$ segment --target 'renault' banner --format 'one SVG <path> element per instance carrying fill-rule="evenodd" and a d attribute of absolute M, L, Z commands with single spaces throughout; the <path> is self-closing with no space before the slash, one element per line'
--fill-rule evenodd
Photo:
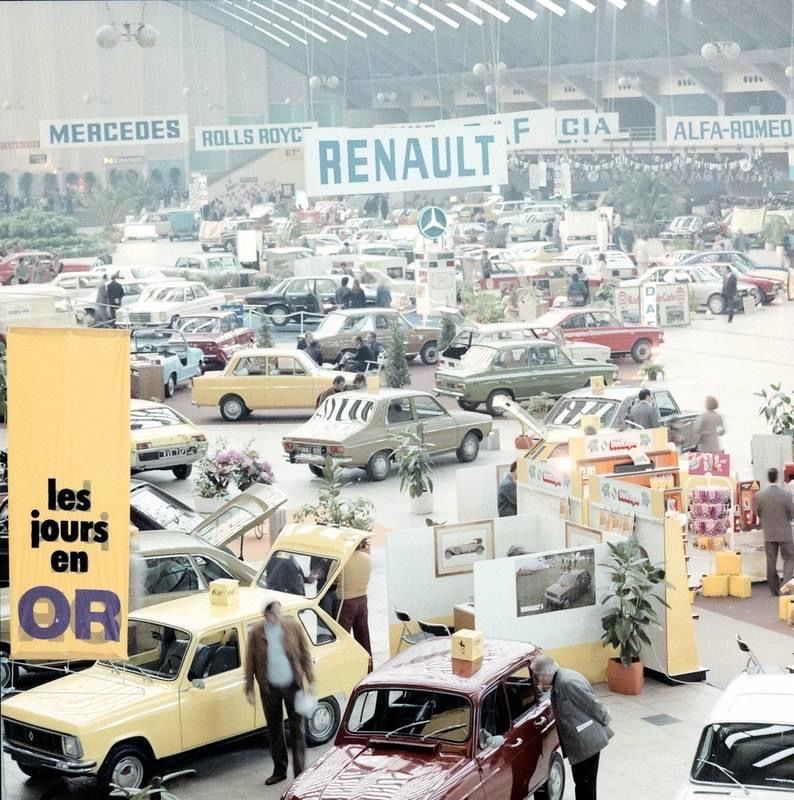
<path fill-rule="evenodd" d="M 10 641 L 12 658 L 67 660 L 126 657 L 129 568 L 129 400 L 130 396 L 129 335 L 121 331 L 74 329 L 15 328 L 8 333 L 8 420 L 9 482 Z"/>

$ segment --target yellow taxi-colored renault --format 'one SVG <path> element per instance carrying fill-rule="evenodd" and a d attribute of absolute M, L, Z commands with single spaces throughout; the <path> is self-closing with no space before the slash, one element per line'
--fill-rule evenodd
<path fill-rule="evenodd" d="M 315 665 L 317 708 L 305 724 L 309 744 L 327 743 L 336 732 L 343 707 L 354 686 L 367 673 L 368 655 L 326 612 L 329 591 L 345 563 L 367 533 L 363 531 L 307 525 L 288 525 L 274 544 L 254 586 L 239 589 L 237 602 L 230 605 L 212 605 L 208 592 L 146 607 L 129 619 L 129 654 L 126 660 L 103 662 L 3 701 L 4 748 L 26 775 L 96 776 L 100 793 L 106 793 L 111 782 L 130 789 L 144 786 L 157 760 L 267 727 L 258 694 L 255 707 L 248 704 L 244 692 L 244 668 L 249 628 L 262 623 L 262 611 L 267 600 L 280 600 L 284 613 L 299 619 L 307 638 Z"/>

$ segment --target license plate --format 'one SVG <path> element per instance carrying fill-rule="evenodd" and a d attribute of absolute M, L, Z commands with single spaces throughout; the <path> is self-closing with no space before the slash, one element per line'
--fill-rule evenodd
<path fill-rule="evenodd" d="M 167 449 L 162 451 L 162 457 L 171 457 L 182 456 L 196 453 L 195 452 L 195 449 L 187 447 L 180 447 L 178 448 L 173 448 Z"/>
<path fill-rule="evenodd" d="M 298 451 L 299 453 L 315 455 L 322 455 L 322 450 L 320 446 L 299 446 Z"/>

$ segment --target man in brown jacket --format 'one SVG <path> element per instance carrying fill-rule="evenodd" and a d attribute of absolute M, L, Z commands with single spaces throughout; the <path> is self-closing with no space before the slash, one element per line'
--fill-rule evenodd
<path fill-rule="evenodd" d="M 283 706 L 285 706 L 290 725 L 294 777 L 298 776 L 304 768 L 305 750 L 303 719 L 295 710 L 295 694 L 314 682 L 311 656 L 307 641 L 298 621 L 290 617 L 282 617 L 279 601 L 271 601 L 264 608 L 264 624 L 253 627 L 248 638 L 245 691 L 249 702 L 254 703 L 254 678 L 258 685 L 269 732 L 274 771 L 264 784 L 273 785 L 287 778 L 288 758 L 283 722 Z"/>

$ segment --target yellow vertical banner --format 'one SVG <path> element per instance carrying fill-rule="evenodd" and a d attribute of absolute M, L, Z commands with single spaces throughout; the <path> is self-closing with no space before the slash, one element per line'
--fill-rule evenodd
<path fill-rule="evenodd" d="M 12 658 L 68 660 L 126 657 L 129 568 L 129 408 L 130 400 L 129 337 L 126 332 L 92 329 L 12 328 L 8 335 L 8 388 L 10 642 Z"/>

